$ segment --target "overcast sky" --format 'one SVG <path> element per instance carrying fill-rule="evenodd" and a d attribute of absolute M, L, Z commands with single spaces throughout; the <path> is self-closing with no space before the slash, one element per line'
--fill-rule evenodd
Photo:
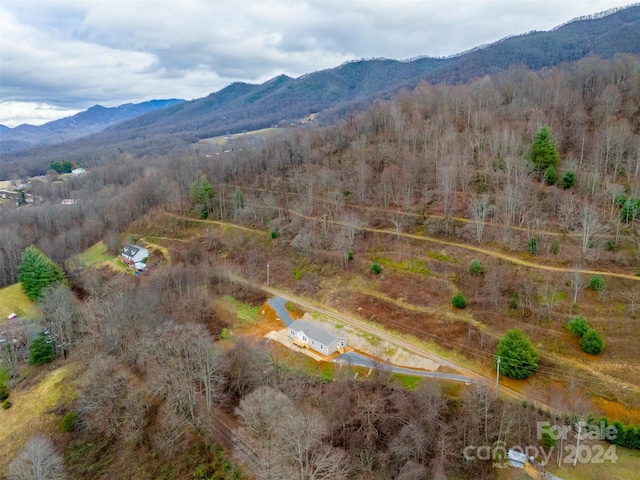
<path fill-rule="evenodd" d="M 348 60 L 377 57 L 404 59 L 420 56 L 446 56 L 530 30 L 549 30 L 576 17 L 592 14 L 631 3 L 617 0 L 263 0 L 0 0 L 0 123 L 12 127 L 22 123 L 40 124 L 76 113 L 96 104 L 111 106 L 154 99 L 175 98 L 193 99 L 203 97 L 235 81 L 260 83 L 282 73 L 295 77 L 314 71 L 337 66 Z"/>

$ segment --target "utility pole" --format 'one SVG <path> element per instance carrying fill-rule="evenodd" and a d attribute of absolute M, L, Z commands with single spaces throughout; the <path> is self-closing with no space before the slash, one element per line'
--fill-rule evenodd
<path fill-rule="evenodd" d="M 499 393 L 499 375 L 500 363 L 501 359 L 499 355 L 497 358 L 496 377 L 496 397 L 498 397 Z"/>
<path fill-rule="evenodd" d="M 269 285 L 270 277 L 270 268 L 268 263 L 267 265 L 267 285 Z"/>

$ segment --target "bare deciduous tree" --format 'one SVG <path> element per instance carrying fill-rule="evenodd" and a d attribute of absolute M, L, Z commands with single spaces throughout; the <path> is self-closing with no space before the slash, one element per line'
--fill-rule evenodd
<path fill-rule="evenodd" d="M 288 411 L 281 428 L 278 432 L 283 447 L 282 455 L 288 462 L 284 470 L 291 473 L 287 478 L 292 478 L 300 480 L 342 480 L 347 478 L 348 470 L 347 454 L 343 450 L 329 446 L 323 442 L 326 432 L 326 427 L 320 414 L 313 412 L 298 412 L 294 411 Z"/>
<path fill-rule="evenodd" d="M 482 242 L 485 224 L 487 218 L 489 214 L 489 197 L 486 193 L 479 196 L 474 194 L 471 198 L 470 213 L 472 218 L 475 222 L 476 228 L 476 238 L 478 242 Z"/>
<path fill-rule="evenodd" d="M 12 379 L 18 376 L 19 371 L 18 354 L 18 340 L 10 338 L 12 339 L 1 339 L 3 340 L 0 344 L 0 360 L 6 367 L 10 378 Z"/>
<path fill-rule="evenodd" d="M 39 434 L 30 438 L 22 449 L 8 465 L 7 476 L 9 480 L 61 480 L 66 477 L 63 460 L 61 456 L 57 453 L 51 440 Z"/>
<path fill-rule="evenodd" d="M 553 316 L 555 308 L 559 306 L 562 302 L 562 294 L 557 290 L 553 284 L 549 282 L 545 282 L 539 290 L 539 294 L 540 300 L 542 304 L 547 310 L 549 315 Z"/>
<path fill-rule="evenodd" d="M 455 189 L 457 181 L 457 168 L 453 165 L 446 165 L 439 169 L 438 174 L 439 172 L 438 180 L 442 192 L 443 210 L 445 222 L 445 233 L 449 233 L 455 205 Z"/>
<path fill-rule="evenodd" d="M 74 341 L 76 336 L 76 330 L 78 318 L 78 311 L 75 302 L 75 298 L 72 292 L 66 285 L 58 283 L 50 287 L 45 290 L 40 305 L 44 315 L 45 321 L 50 328 L 51 336 L 55 344 L 56 351 L 61 353 L 66 358 L 67 351 Z"/>
<path fill-rule="evenodd" d="M 590 247 L 595 236 L 599 234 L 604 230 L 604 226 L 600 222 L 599 214 L 595 206 L 585 201 L 578 214 L 579 219 L 582 230 L 582 255 L 586 254 L 588 248 Z"/>
<path fill-rule="evenodd" d="M 279 423 L 285 419 L 293 409 L 292 401 L 284 394 L 267 386 L 263 386 L 256 389 L 241 400 L 236 412 L 244 425 L 248 430 L 258 457 L 259 469 L 259 475 L 261 479 L 277 479 L 282 477 L 281 461 L 278 457 L 282 452 L 278 449 L 280 438 L 277 432 Z"/>
<path fill-rule="evenodd" d="M 577 304 L 577 298 L 580 290 L 584 285 L 585 282 L 583 274 L 580 271 L 581 266 L 579 262 L 574 268 L 572 272 L 568 274 L 570 284 L 571 284 L 573 295 L 573 304 Z"/>

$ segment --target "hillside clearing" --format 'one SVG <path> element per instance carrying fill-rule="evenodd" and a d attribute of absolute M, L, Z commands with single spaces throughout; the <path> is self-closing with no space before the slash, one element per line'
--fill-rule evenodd
<path fill-rule="evenodd" d="M 27 381 L 14 387 L 11 391 L 10 400 L 13 406 L 6 410 L 0 410 L 0 442 L 4 455 L 0 455 L 0 470 L 3 470 L 6 464 L 23 445 L 29 437 L 39 432 L 49 435 L 59 429 L 59 415 L 52 410 L 58 405 L 71 403 L 75 395 L 72 379 L 77 377 L 82 368 L 79 364 L 69 364 L 54 369 L 50 364 L 38 369 L 38 373 Z"/>
<path fill-rule="evenodd" d="M 3 321 L 12 313 L 22 317 L 30 317 L 34 315 L 35 311 L 35 304 L 27 298 L 22 289 L 21 284 L 17 283 L 1 289 L 0 290 L 0 323 Z"/>

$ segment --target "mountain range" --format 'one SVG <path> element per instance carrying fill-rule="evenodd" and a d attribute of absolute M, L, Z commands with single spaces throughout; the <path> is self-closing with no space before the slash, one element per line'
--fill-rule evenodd
<path fill-rule="evenodd" d="M 118 122 L 140 116 L 155 110 L 161 109 L 184 102 L 184 100 L 176 99 L 169 99 L 165 100 L 155 100 L 134 104 L 130 103 L 110 108 L 97 105 L 75 115 L 46 123 L 40 126 L 25 124 L 12 128 L 0 125 L 0 152 L 10 152 L 25 150 L 37 145 L 52 144 L 73 140 L 97 133 Z"/>
<path fill-rule="evenodd" d="M 19 142 L 35 144 L 62 142 L 57 145 L 36 146 L 26 151 L 17 151 L 21 144 L 6 144 L 21 127 L 0 130 L 2 146 L 2 162 L 18 164 L 28 157 L 31 162 L 63 158 L 78 160 L 108 156 L 124 151 L 137 155 L 166 152 L 192 143 L 204 138 L 266 127 L 304 117 L 314 112 L 320 123 L 328 124 L 346 113 L 362 109 L 376 100 L 390 98 L 403 88 L 412 89 L 421 82 L 456 84 L 504 71 L 517 64 L 535 71 L 592 56 L 607 58 L 623 53 L 640 55 L 640 3 L 635 5 L 573 20 L 550 31 L 534 31 L 511 37 L 446 58 L 422 57 L 405 61 L 378 59 L 352 61 L 335 68 L 310 73 L 297 78 L 281 75 L 259 85 L 236 82 L 203 98 L 191 101 L 169 100 L 145 102 L 148 113 L 118 117 L 116 111 L 97 106 L 77 115 L 38 127 L 24 126 Z M 80 131 L 92 134 L 73 141 L 67 141 Z M 100 123 L 94 119 L 104 112 L 111 120 Z M 11 170 L 6 164 L 1 173 Z"/>

